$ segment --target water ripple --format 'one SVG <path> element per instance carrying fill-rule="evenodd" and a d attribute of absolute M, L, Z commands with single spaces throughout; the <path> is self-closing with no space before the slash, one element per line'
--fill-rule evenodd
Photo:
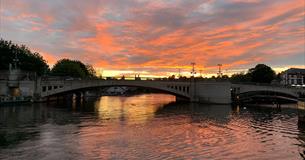
<path fill-rule="evenodd" d="M 154 94 L 131 97 L 103 97 L 96 101 L 74 109 L 70 106 L 58 107 L 36 105 L 20 107 L 6 107 L 0 108 L 1 115 L 0 120 L 0 159 L 129 159 L 152 159 L 156 160 L 177 159 L 213 159 L 217 160 L 234 159 L 303 159 L 305 155 L 305 129 L 297 125 L 298 116 L 296 111 L 282 109 L 281 111 L 261 108 L 235 109 L 230 106 L 222 106 L 181 103 L 173 103 L 174 97 L 161 94 Z M 16 112 L 19 108 L 23 112 Z"/>

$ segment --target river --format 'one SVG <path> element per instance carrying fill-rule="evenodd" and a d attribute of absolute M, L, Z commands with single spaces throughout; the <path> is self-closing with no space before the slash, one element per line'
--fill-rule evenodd
<path fill-rule="evenodd" d="M 138 159 L 142 160 L 157 159 L 213 159 L 217 160 L 232 159 L 258 159 L 262 160 L 277 159 L 303 159 L 305 152 L 305 127 L 298 125 L 298 112 L 293 109 L 281 109 L 258 107 L 233 107 L 229 105 L 212 105 L 175 102 L 175 96 L 163 94 L 145 94 L 128 97 L 120 96 L 105 96 L 95 100 L 67 103 L 31 104 L 0 107 L 0 159 L 34 159 L 45 160 L 78 159 Z"/>

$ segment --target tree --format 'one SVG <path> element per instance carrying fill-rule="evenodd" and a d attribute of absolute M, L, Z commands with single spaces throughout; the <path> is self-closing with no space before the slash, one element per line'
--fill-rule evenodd
<path fill-rule="evenodd" d="M 231 75 L 230 80 L 233 82 L 250 82 L 251 80 L 251 78 L 249 74 L 245 74 L 241 72 L 242 73 L 238 73 Z"/>
<path fill-rule="evenodd" d="M 16 55 L 17 56 L 19 60 L 18 67 L 22 70 L 28 71 L 35 72 L 39 75 L 41 75 L 48 72 L 49 70 L 49 66 L 40 54 L 36 52 L 34 53 L 29 50 L 25 45 L 19 45 L 15 44 L 10 41 L 5 41 L 7 40 L 0 39 L 0 70 L 9 70 L 9 66 L 10 62 L 12 65 L 14 59 Z"/>
<path fill-rule="evenodd" d="M 175 75 L 172 75 L 167 78 L 170 80 L 175 80 Z"/>
<path fill-rule="evenodd" d="M 248 73 L 247 74 L 251 77 L 251 81 L 253 82 L 262 83 L 271 83 L 271 81 L 275 79 L 276 75 L 274 70 L 272 70 L 272 68 L 264 64 L 258 64 L 253 68 L 249 69 Z"/>
<path fill-rule="evenodd" d="M 87 64 L 86 67 L 87 70 L 89 74 L 89 76 L 93 78 L 94 76 L 96 79 L 96 72 L 92 65 Z"/>
<path fill-rule="evenodd" d="M 66 76 L 82 78 L 90 78 L 95 77 L 95 72 L 92 66 L 90 65 L 86 65 L 81 62 L 76 60 L 63 59 L 58 61 L 57 61 L 53 68 L 52 69 L 51 73 L 53 74 L 51 75 L 62 76 Z"/>

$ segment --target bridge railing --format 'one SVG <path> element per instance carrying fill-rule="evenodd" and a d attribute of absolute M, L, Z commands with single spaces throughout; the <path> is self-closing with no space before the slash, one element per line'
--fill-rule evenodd
<path fill-rule="evenodd" d="M 147 77 L 123 77 L 125 78 L 119 77 L 114 77 L 96 78 L 81 78 L 65 77 L 61 77 L 50 76 L 46 77 L 41 77 L 41 80 L 44 81 L 79 81 L 83 80 L 100 81 L 102 80 L 107 81 L 119 80 L 132 81 L 169 81 L 184 82 L 188 82 L 192 80 L 191 78 L 165 78 Z M 229 82 L 228 80 L 220 79 L 216 79 L 198 78 L 193 79 L 197 82 Z"/>
<path fill-rule="evenodd" d="M 249 85 L 263 86 L 270 87 L 278 87 L 292 89 L 305 89 L 305 87 L 300 87 L 287 85 L 277 84 L 262 83 L 248 82 L 235 82 L 231 84 Z"/>

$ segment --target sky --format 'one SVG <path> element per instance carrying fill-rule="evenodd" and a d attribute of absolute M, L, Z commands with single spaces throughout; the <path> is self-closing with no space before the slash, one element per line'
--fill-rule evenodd
<path fill-rule="evenodd" d="M 178 73 L 179 68 L 182 74 L 188 75 L 191 70 L 191 62 L 196 63 L 196 73 L 202 72 L 203 76 L 209 76 L 217 73 L 218 69 L 217 64 L 222 64 L 222 70 L 225 75 L 248 70 L 259 63 L 264 63 L 279 71 L 292 67 L 304 67 L 305 63 L 305 0 L 299 0 L 0 0 L 0 37 L 6 40 L 11 40 L 16 43 L 27 45 L 31 50 L 41 53 L 51 66 L 58 60 L 63 58 L 76 59 L 94 66 L 98 72 L 106 76 L 125 75 L 133 75 L 137 73 L 143 76 L 166 76 Z"/>

